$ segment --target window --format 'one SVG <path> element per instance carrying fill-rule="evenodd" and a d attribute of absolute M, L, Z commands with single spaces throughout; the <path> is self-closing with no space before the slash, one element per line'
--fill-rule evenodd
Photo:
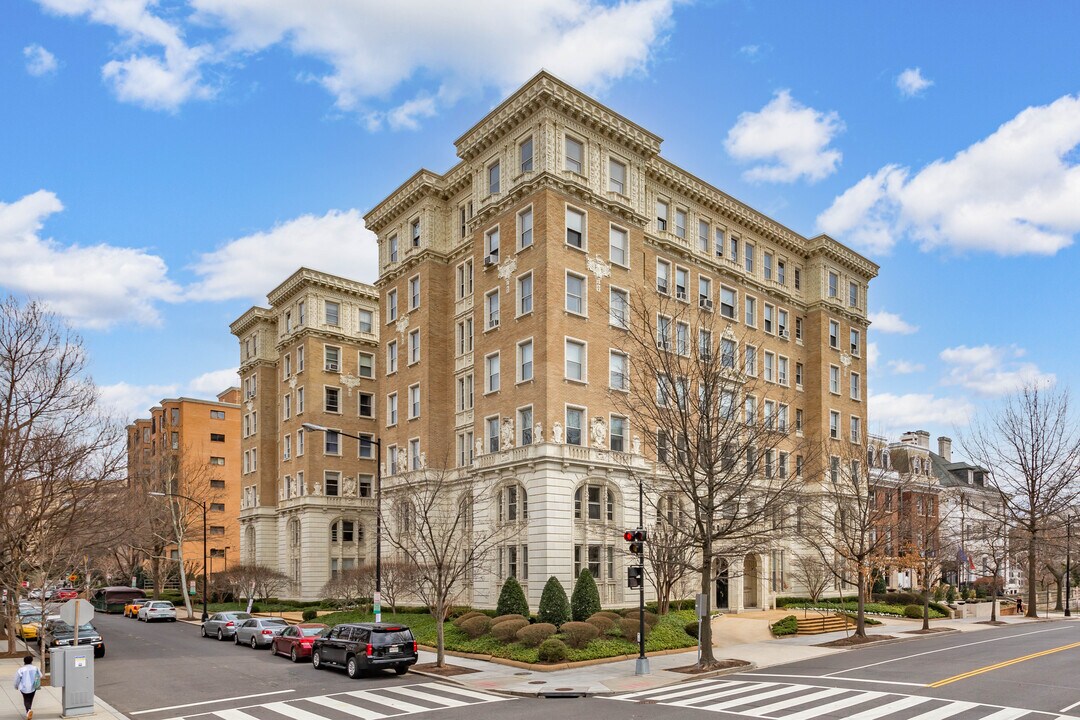
<path fill-rule="evenodd" d="M 736 349 L 736 344 L 734 340 L 724 337 L 721 341 L 721 367 L 729 369 L 733 369 L 735 365 Z"/>
<path fill-rule="evenodd" d="M 468 317 L 463 320 L 458 322 L 456 327 L 457 347 L 457 354 L 460 355 L 473 351 L 473 322 L 471 317 Z"/>
<path fill-rule="evenodd" d="M 303 429 L 299 429 L 296 434 L 297 438 L 297 451 L 296 453 L 298 457 L 304 455 L 305 436 L 305 432 Z"/>
<path fill-rule="evenodd" d="M 456 277 L 457 285 L 456 289 L 457 295 L 457 300 L 473 294 L 473 264 L 472 260 L 468 260 L 456 267 Z"/>
<path fill-rule="evenodd" d="M 754 247 L 750 242 L 745 243 L 744 257 L 745 269 L 747 273 L 754 273 Z"/>
<path fill-rule="evenodd" d="M 340 434 L 336 431 L 328 430 L 323 433 L 324 437 L 324 454 L 331 455 L 340 455 Z"/>
<path fill-rule="evenodd" d="M 408 338 L 409 360 L 409 364 L 413 364 L 420 361 L 420 330 L 418 329 L 410 331 Z"/>
<path fill-rule="evenodd" d="M 585 302 L 586 282 L 585 278 L 571 273 L 566 273 L 566 284 L 565 307 L 566 311 L 572 313 L 579 315 L 586 315 L 586 309 Z"/>
<path fill-rule="evenodd" d="M 324 491 L 326 496 L 331 497 L 337 497 L 340 493 L 340 487 L 341 473 L 336 471 L 324 471 Z"/>
<path fill-rule="evenodd" d="M 763 357 L 763 379 L 767 382 L 775 382 L 775 377 L 774 373 L 775 365 L 775 355 L 771 352 L 765 351 Z"/>
<path fill-rule="evenodd" d="M 421 234 L 421 223 L 420 219 L 414 219 L 410 225 L 410 234 L 412 247 L 417 248 L 420 246 Z"/>
<path fill-rule="evenodd" d="M 852 328 L 850 331 L 850 351 L 852 355 L 858 357 L 861 353 L 861 335 L 859 331 Z"/>
<path fill-rule="evenodd" d="M 519 343 L 517 346 L 518 366 L 518 382 L 525 382 L 533 379 L 533 340 L 528 340 Z"/>
<path fill-rule="evenodd" d="M 398 315 L 398 294 L 396 288 L 387 292 L 387 323 L 396 322 Z"/>
<path fill-rule="evenodd" d="M 721 228 L 717 227 L 715 231 L 715 254 L 717 258 L 722 258 L 724 254 L 725 236 L 725 231 Z"/>
<path fill-rule="evenodd" d="M 628 356 L 624 353 L 613 350 L 609 352 L 609 384 L 612 389 L 620 390 L 624 391 L 628 389 Z"/>
<path fill-rule="evenodd" d="M 498 161 L 496 161 L 488 167 L 488 188 L 489 194 L 496 194 L 500 192 L 500 165 Z"/>
<path fill-rule="evenodd" d="M 530 172 L 534 169 L 533 144 L 533 138 L 530 136 L 523 141 L 518 147 L 519 153 L 519 168 L 521 173 Z"/>
<path fill-rule="evenodd" d="M 699 340 L 698 345 L 698 353 L 700 358 L 707 361 L 711 356 L 713 349 L 712 336 L 712 332 L 704 328 L 699 328 L 698 335 Z"/>
<path fill-rule="evenodd" d="M 175 450 L 179 448 L 179 433 L 176 431 L 172 431 L 170 434 L 170 442 L 171 448 Z"/>
<path fill-rule="evenodd" d="M 291 394 L 285 394 L 283 398 L 283 419 L 286 420 L 290 419 L 292 414 L 291 411 L 292 407 L 291 400 Z"/>
<path fill-rule="evenodd" d="M 565 156 L 564 165 L 565 169 L 578 174 L 583 174 L 584 154 L 584 146 L 582 142 L 566 135 L 565 140 Z"/>
<path fill-rule="evenodd" d="M 850 440 L 854 443 L 859 443 L 861 440 L 861 422 L 859 417 L 855 416 L 850 416 L 849 423 L 850 421 Z"/>
<path fill-rule="evenodd" d="M 625 417 L 612 415 L 610 418 L 610 426 L 609 439 L 610 449 L 615 452 L 626 452 L 627 446 L 627 421 Z"/>
<path fill-rule="evenodd" d="M 409 404 L 408 410 L 410 419 L 414 419 L 420 417 L 420 396 L 420 388 L 419 384 L 409 386 L 408 390 Z"/>
<path fill-rule="evenodd" d="M 585 212 L 568 207 L 566 210 L 566 243 L 571 246 L 580 249 L 584 249 L 585 217 Z"/>
<path fill-rule="evenodd" d="M 656 285 L 658 292 L 665 295 L 669 293 L 670 283 L 671 265 L 667 262 L 663 260 L 657 260 Z"/>
<path fill-rule="evenodd" d="M 335 387 L 326 387 L 324 394 L 324 411 L 332 413 L 340 413 L 340 389 Z"/>
<path fill-rule="evenodd" d="M 730 239 L 730 260 L 734 263 L 738 263 L 738 259 L 740 240 L 736 237 L 732 236 Z"/>
<path fill-rule="evenodd" d="M 325 304 L 325 321 L 327 325 L 334 326 L 338 326 L 340 319 L 340 304 L 336 302 L 326 301 Z"/>
<path fill-rule="evenodd" d="M 533 209 L 530 207 L 518 213 L 518 246 L 520 250 L 529 247 L 533 244 Z"/>
<path fill-rule="evenodd" d="M 838 439 L 840 430 L 840 413 L 836 411 L 829 411 L 829 426 L 830 438 L 834 439 Z"/>
<path fill-rule="evenodd" d="M 786 432 L 788 424 L 788 406 L 784 404 L 779 404 L 777 410 L 777 429 L 782 432 Z"/>
<path fill-rule="evenodd" d="M 498 452 L 500 448 L 500 437 L 499 430 L 500 420 L 498 416 L 494 416 L 485 419 L 485 433 L 487 440 L 488 452 Z"/>
<path fill-rule="evenodd" d="M 499 290 L 497 288 L 485 295 L 485 312 L 486 324 L 485 329 L 488 330 L 494 329 L 499 327 L 500 319 Z"/>
<path fill-rule="evenodd" d="M 367 353 L 360 353 L 358 357 L 358 375 L 363 378 L 374 378 L 374 356 Z"/>
<path fill-rule="evenodd" d="M 521 408 L 517 411 L 520 440 L 520 446 L 529 445 L 533 443 L 533 414 L 532 407 Z"/>
<path fill-rule="evenodd" d="M 777 330 L 779 337 L 786 339 L 788 336 L 788 311 L 783 309 L 778 309 L 777 314 Z"/>
<path fill-rule="evenodd" d="M 219 536 L 223 536 L 225 533 L 225 526 L 210 526 L 209 531 L 210 535 Z"/>
<path fill-rule="evenodd" d="M 291 441 L 291 436 L 286 434 L 283 439 L 283 460 L 289 460 L 291 457 L 291 450 L 292 446 Z"/>
<path fill-rule="evenodd" d="M 387 374 L 391 374 L 396 372 L 398 368 L 398 348 L 397 341 L 395 340 L 387 343 Z"/>
<path fill-rule="evenodd" d="M 372 459 L 374 456 L 374 449 L 375 445 L 372 439 L 371 435 L 364 434 L 359 436 L 360 438 L 358 442 L 358 457 L 364 459 Z"/>
<path fill-rule="evenodd" d="M 291 376 L 292 372 L 292 364 L 291 362 L 292 358 L 291 354 L 286 353 L 283 357 L 284 363 L 284 367 L 283 374 L 285 379 L 287 379 Z M 213 418 L 213 411 L 211 411 Z"/>
<path fill-rule="evenodd" d="M 410 310 L 414 310 L 418 308 L 420 304 L 420 280 L 419 276 L 414 276 L 408 280 L 409 292 L 409 306 Z"/>
<path fill-rule="evenodd" d="M 837 273 L 830 271 L 828 274 L 828 286 L 827 290 L 829 298 L 838 298 L 838 285 L 839 279 Z"/>
<path fill-rule="evenodd" d="M 629 247 L 628 232 L 621 228 L 611 225 L 609 233 L 609 258 L 612 263 L 625 267 L 629 267 Z"/>
<path fill-rule="evenodd" d="M 801 434 L 803 430 L 804 418 L 803 410 L 798 408 L 797 407 L 795 415 L 795 426 L 796 432 Z"/>
<path fill-rule="evenodd" d="M 493 258 L 496 263 L 498 261 L 500 244 L 500 228 L 497 226 L 485 233 L 485 253 L 489 258 Z"/>
<path fill-rule="evenodd" d="M 500 357 L 499 352 L 485 357 L 485 384 L 485 392 L 497 392 L 500 388 Z"/>
<path fill-rule="evenodd" d="M 704 220 L 699 220 L 698 237 L 698 248 L 700 252 L 707 253 L 709 252 L 710 233 L 710 226 L 708 222 Z"/>
<path fill-rule="evenodd" d="M 849 282 L 848 303 L 850 307 L 858 307 L 858 285 L 854 282 Z"/>
<path fill-rule="evenodd" d="M 771 252 L 765 251 L 763 254 L 763 276 L 765 280 L 772 280 L 773 274 L 773 256 Z"/>
<path fill-rule="evenodd" d="M 305 388 L 301 386 L 296 389 L 297 397 L 296 412 L 298 415 L 303 413 L 305 408 Z"/>
<path fill-rule="evenodd" d="M 224 466 L 225 464 L 225 457 L 211 457 L 210 462 L 211 465 Z"/>
<path fill-rule="evenodd" d="M 777 282 L 781 285 L 786 285 L 785 268 L 785 262 L 782 260 L 777 260 L 777 273 L 776 278 Z"/>
<path fill-rule="evenodd" d="M 399 258 L 398 245 L 398 239 L 396 235 L 389 238 L 388 242 L 389 262 L 394 263 L 398 262 Z"/>
<path fill-rule="evenodd" d="M 422 458 L 420 448 L 420 441 L 417 437 L 409 440 L 409 465 L 411 470 L 418 470 L 422 468 Z"/>
<path fill-rule="evenodd" d="M 658 315 L 657 320 L 657 347 L 664 350 L 670 350 L 671 346 L 671 320 L 668 316 Z"/>
<path fill-rule="evenodd" d="M 690 355 L 690 348 L 689 325 L 683 322 L 676 322 L 676 352 L 681 355 L 686 356 Z"/>
<path fill-rule="evenodd" d="M 392 445 L 387 448 L 387 463 L 389 474 L 392 475 L 396 474 L 398 470 L 399 455 L 397 446 Z"/>
<path fill-rule="evenodd" d="M 803 378 L 804 368 L 803 363 L 797 361 L 796 366 L 796 372 L 795 377 L 796 387 L 801 389 L 803 382 Z"/>
<path fill-rule="evenodd" d="M 736 297 L 736 290 L 722 285 L 720 291 L 721 315 L 726 318 L 731 319 L 735 319 Z"/>
<path fill-rule="evenodd" d="M 387 427 L 397 425 L 398 419 L 398 398 L 397 393 L 390 393 L 387 397 Z"/>
<path fill-rule="evenodd" d="M 680 238 L 685 239 L 687 231 L 687 213 L 685 210 L 677 208 L 675 212 L 675 235 Z"/>
<path fill-rule="evenodd" d="M 531 272 L 518 278 L 517 283 L 518 315 L 524 315 L 532 312 L 533 306 L 533 277 Z"/>
<path fill-rule="evenodd" d="M 627 165 L 614 159 L 609 159 L 609 191 L 617 193 L 621 195 L 627 195 L 626 189 L 627 175 Z"/>
<path fill-rule="evenodd" d="M 712 306 L 711 293 L 711 279 L 707 277 L 699 275 L 699 306 L 710 310 Z"/>
<path fill-rule="evenodd" d="M 584 424 L 584 410 L 580 408 L 568 407 L 566 410 L 566 443 L 570 445 L 582 445 L 582 431 Z"/>
<path fill-rule="evenodd" d="M 614 326 L 624 329 L 628 329 L 629 301 L 627 292 L 619 289 L 611 288 L 609 292 L 609 323 Z"/>
<path fill-rule="evenodd" d="M 578 341 L 569 339 L 565 341 L 565 377 L 568 379 L 582 382 L 586 381 L 586 372 L 585 368 L 586 356 L 586 348 L 585 343 Z"/>
<path fill-rule="evenodd" d="M 786 386 L 788 385 L 788 371 L 789 363 L 788 358 L 782 356 L 778 356 L 777 361 L 777 383 Z"/>
<path fill-rule="evenodd" d="M 852 372 L 850 375 L 850 397 L 854 400 L 861 400 L 861 378 L 859 374 Z"/>
<path fill-rule="evenodd" d="M 468 410 L 473 408 L 474 399 L 473 384 L 473 374 L 467 374 L 457 379 L 457 409 L 459 412 Z"/>
<path fill-rule="evenodd" d="M 750 376 L 757 376 L 757 365 L 756 361 L 757 355 L 757 347 L 750 345 L 746 345 L 744 349 L 744 363 L 745 373 Z"/>
<path fill-rule="evenodd" d="M 757 327 L 756 316 L 756 298 L 748 296 L 744 296 L 745 314 L 745 322 L 748 327 Z"/>
<path fill-rule="evenodd" d="M 775 323 L 774 319 L 775 313 L 775 307 L 765 302 L 763 306 L 763 329 L 766 333 L 773 334 L 775 331 Z"/>
<path fill-rule="evenodd" d="M 744 404 L 745 418 L 745 423 L 748 425 L 754 425 L 757 421 L 757 409 L 756 398 L 749 396 L 745 400 Z"/>
<path fill-rule="evenodd" d="M 830 365 L 829 370 L 829 389 L 830 393 L 839 395 L 840 391 L 840 367 L 838 366 Z"/>
<path fill-rule="evenodd" d="M 689 271 L 685 268 L 677 266 L 675 278 L 676 298 L 683 301 L 688 301 Z"/>
<path fill-rule="evenodd" d="M 297 360 L 296 364 L 298 373 L 303 371 L 305 366 L 305 354 L 303 345 L 296 348 L 296 356 Z"/>
<path fill-rule="evenodd" d="M 840 325 L 838 321 L 830 320 L 829 323 L 829 347 L 835 349 L 839 349 L 839 343 Z"/>
<path fill-rule="evenodd" d="M 221 410 L 211 410 L 210 413 L 211 419 L 225 420 L 225 411 Z M 174 425 L 179 424 L 179 410 L 175 408 L 171 409 L 172 423 Z"/>
<path fill-rule="evenodd" d="M 795 290 L 801 290 L 801 270 L 797 266 L 794 270 L 793 281 Z"/>
<path fill-rule="evenodd" d="M 341 372 L 340 351 L 339 347 L 326 345 L 324 348 L 324 370 L 328 372 Z"/>

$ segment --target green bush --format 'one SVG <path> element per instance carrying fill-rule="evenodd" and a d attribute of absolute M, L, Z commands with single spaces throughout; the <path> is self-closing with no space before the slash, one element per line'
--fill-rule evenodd
<path fill-rule="evenodd" d="M 570 607 L 565 591 L 560 581 L 555 576 L 551 576 L 546 583 L 541 596 L 539 607 L 538 618 L 540 622 L 553 624 L 557 627 L 570 620 Z"/>
<path fill-rule="evenodd" d="M 621 636 L 627 641 L 637 643 L 637 634 L 639 630 L 639 619 L 635 617 L 633 618 L 624 618 L 619 621 L 618 625 Z M 645 630 L 646 638 L 652 629 L 652 628 L 646 621 Z"/>
<path fill-rule="evenodd" d="M 582 622 L 601 610 L 599 594 L 595 581 L 589 570 L 585 567 L 580 573 L 575 583 L 571 598 L 572 620 Z"/>
<path fill-rule="evenodd" d="M 516 640 L 527 647 L 537 647 L 552 636 L 558 630 L 554 625 L 547 623 L 535 623 L 521 628 L 517 632 Z"/>
<path fill-rule="evenodd" d="M 904 606 L 903 613 L 904 617 L 912 619 L 922 619 L 924 612 L 923 606 L 912 604 Z"/>
<path fill-rule="evenodd" d="M 944 586 L 938 585 L 933 588 L 933 600 L 936 602 L 940 602 L 944 599 L 945 593 Z"/>
<path fill-rule="evenodd" d="M 618 622 L 618 620 L 622 619 L 622 615 L 616 612 L 610 611 L 599 611 L 601 612 L 594 613 L 594 617 L 599 616 L 606 617 L 610 619 L 614 622 Z"/>
<path fill-rule="evenodd" d="M 460 628 L 469 638 L 476 639 L 486 634 L 490 631 L 492 624 L 492 619 L 484 615 L 479 615 L 468 619 L 461 623 Z"/>
<path fill-rule="evenodd" d="M 540 644 L 538 650 L 538 659 L 542 662 L 553 663 L 565 661 L 568 654 L 568 648 L 561 640 L 554 638 L 549 638 Z"/>
<path fill-rule="evenodd" d="M 495 625 L 499 624 L 507 620 L 523 620 L 528 622 L 528 618 L 526 616 L 519 614 L 505 614 L 494 617 L 491 624 Z"/>
<path fill-rule="evenodd" d="M 797 617 L 794 615 L 789 615 L 772 624 L 770 628 L 774 636 L 786 636 L 796 634 L 798 629 L 797 622 Z"/>
<path fill-rule="evenodd" d="M 699 627 L 699 623 L 697 621 L 688 623 L 684 627 L 684 631 L 688 635 L 696 639 L 698 638 Z"/>
<path fill-rule="evenodd" d="M 689 599 L 669 600 L 668 613 L 683 610 L 696 610 L 696 600 L 690 597 Z M 646 609 L 651 612 L 659 614 L 659 603 L 655 601 L 646 603 Z"/>
<path fill-rule="evenodd" d="M 509 615 L 519 615 L 525 617 L 529 616 L 529 608 L 527 600 L 520 583 L 513 577 L 508 577 L 503 584 L 498 600 L 496 610 L 498 616 Z"/>
<path fill-rule="evenodd" d="M 646 610 L 645 615 L 645 623 L 650 629 L 657 624 L 659 620 L 659 616 Z M 625 614 L 625 618 L 637 621 L 639 614 L 639 610 L 635 609 L 629 611 Z"/>
<path fill-rule="evenodd" d="M 530 625 L 524 618 L 518 619 L 511 618 L 498 623 L 494 623 L 490 631 L 491 635 L 500 641 L 508 643 L 515 641 L 518 631 Z"/>
<path fill-rule="evenodd" d="M 873 602 L 895 605 L 907 605 L 916 604 L 921 605 L 923 602 L 923 595 L 911 592 L 891 592 L 893 593 L 872 594 L 871 598 Z"/>
<path fill-rule="evenodd" d="M 461 615 L 452 621 L 453 626 L 460 628 L 464 622 L 475 617 L 487 617 L 484 613 L 477 611 L 470 611 Z"/>
<path fill-rule="evenodd" d="M 567 645 L 572 648 L 579 649 L 583 648 L 590 642 L 598 637 L 600 633 L 596 627 L 587 622 L 573 622 L 565 623 L 558 629 Z"/>
<path fill-rule="evenodd" d="M 605 616 L 598 614 L 594 614 L 585 621 L 594 626 L 602 636 L 615 626 L 615 621 Z"/>
<path fill-rule="evenodd" d="M 946 602 L 951 603 L 955 602 L 957 597 L 957 593 L 956 588 L 950 585 L 946 593 Z"/>
<path fill-rule="evenodd" d="M 302 617 L 303 622 L 309 622 L 316 619 L 318 615 L 316 610 L 313 608 L 308 608 L 303 610 Z"/>
<path fill-rule="evenodd" d="M 976 597 L 976 592 L 973 588 L 969 588 L 965 593 L 966 600 L 974 600 Z"/>

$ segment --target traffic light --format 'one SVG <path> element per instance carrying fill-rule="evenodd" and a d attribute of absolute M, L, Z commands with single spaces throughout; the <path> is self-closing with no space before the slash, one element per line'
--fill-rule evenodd
<path fill-rule="evenodd" d="M 637 555 L 644 555 L 644 544 L 647 538 L 647 531 L 640 529 L 634 530 L 629 530 L 624 533 L 624 538 L 629 544 L 629 553 Z"/>
<path fill-rule="evenodd" d="M 631 566 L 627 568 L 627 586 L 631 589 L 637 589 L 643 587 L 644 571 L 643 566 Z"/>

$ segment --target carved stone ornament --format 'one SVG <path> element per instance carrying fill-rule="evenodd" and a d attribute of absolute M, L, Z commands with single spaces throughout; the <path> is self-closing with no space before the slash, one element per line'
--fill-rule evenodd
<path fill-rule="evenodd" d="M 474 443 L 474 456 L 477 457 L 481 456 L 483 453 L 483 441 L 477 438 Z"/>
<path fill-rule="evenodd" d="M 604 278 L 610 277 L 611 273 L 611 266 L 599 254 L 587 257 L 586 264 L 588 271 L 596 277 L 596 289 L 598 293 L 601 289 L 601 285 Z"/>
<path fill-rule="evenodd" d="M 298 488 L 300 496 L 307 494 L 307 487 L 306 480 L 300 480 Z"/>
<path fill-rule="evenodd" d="M 387 475 L 387 467 L 385 462 L 381 462 L 383 463 L 380 463 L 380 473 L 383 477 Z"/>
<path fill-rule="evenodd" d="M 281 501 L 285 499 L 285 490 L 284 485 L 280 486 L 279 487 L 279 501 Z"/>
<path fill-rule="evenodd" d="M 552 441 L 556 444 L 562 444 L 563 440 L 563 427 L 560 422 L 556 421 L 553 426 L 552 431 Z"/>
<path fill-rule="evenodd" d="M 348 477 L 343 480 L 343 495 L 345 496 L 352 497 L 356 495 L 356 482 L 352 477 Z"/>
<path fill-rule="evenodd" d="M 245 403 L 245 407 L 250 413 L 254 408 L 254 404 L 252 400 L 248 399 Z"/>
<path fill-rule="evenodd" d="M 404 315 L 396 322 L 395 329 L 398 334 L 403 337 L 408 327 L 409 323 L 409 315 Z"/>
<path fill-rule="evenodd" d="M 315 481 L 313 485 L 312 495 L 317 496 L 322 495 L 322 489 L 320 481 Z"/>
<path fill-rule="evenodd" d="M 358 387 L 365 381 L 361 378 L 356 376 L 342 374 L 339 379 L 340 384 L 345 387 L 347 391 L 347 395 L 351 397 L 353 389 Z"/>
<path fill-rule="evenodd" d="M 640 436 L 634 435 L 632 439 L 632 451 L 634 455 L 641 455 L 641 441 Z"/>
<path fill-rule="evenodd" d="M 543 443 L 543 432 L 542 423 L 535 423 L 534 434 L 533 443 Z"/>
<path fill-rule="evenodd" d="M 419 455 L 419 465 L 418 469 L 422 470 L 426 469 L 427 465 L 426 452 L 421 451 Z"/>
<path fill-rule="evenodd" d="M 290 376 L 288 383 L 290 389 L 295 390 L 297 386 L 297 377 L 295 374 Z"/>
<path fill-rule="evenodd" d="M 513 419 L 509 417 L 503 417 L 500 430 L 500 449 L 512 449 L 514 446 L 514 428 Z"/>
<path fill-rule="evenodd" d="M 510 286 L 511 280 L 517 268 L 517 260 L 515 255 L 506 261 L 499 264 L 497 272 L 499 278 L 505 281 L 506 287 L 506 291 L 510 292 L 511 287 Z"/>
<path fill-rule="evenodd" d="M 605 420 L 600 416 L 593 416 L 591 423 L 591 434 L 593 446 L 597 448 L 602 448 L 606 446 L 606 440 L 607 430 Z"/>
<path fill-rule="evenodd" d="M 841 353 L 840 359 L 841 365 L 847 368 L 851 365 L 852 361 L 852 357 L 846 353 Z"/>
<path fill-rule="evenodd" d="M 722 333 L 722 338 L 730 340 L 735 340 L 736 338 L 734 330 L 732 326 L 728 325 Z"/>

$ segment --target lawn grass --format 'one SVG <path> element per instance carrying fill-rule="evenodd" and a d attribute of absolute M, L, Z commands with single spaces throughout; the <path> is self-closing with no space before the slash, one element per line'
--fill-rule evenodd
<path fill-rule="evenodd" d="M 504 643 L 490 636 L 472 639 L 448 621 L 444 625 L 446 650 L 487 655 L 530 663 L 538 663 L 538 650 L 515 643 Z M 694 611 L 678 611 L 663 616 L 646 638 L 646 652 L 697 646 L 697 641 L 685 632 L 684 626 L 695 621 Z M 572 662 L 630 655 L 638 653 L 638 644 L 619 637 L 606 635 L 591 642 L 587 647 L 580 649 L 569 648 L 567 661 Z M 433 616 L 418 614 L 395 614 L 383 613 L 382 622 L 398 623 L 410 627 L 419 644 L 435 647 L 436 643 L 436 625 Z M 372 622 L 373 614 L 364 612 L 340 612 L 320 617 L 319 621 L 331 626 L 347 622 Z"/>
<path fill-rule="evenodd" d="M 853 612 L 857 612 L 857 601 L 848 601 L 841 604 L 835 601 L 821 600 L 816 603 L 791 603 L 785 605 L 785 609 L 801 609 L 805 608 L 833 610 L 841 610 Z M 864 609 L 867 614 L 872 614 L 899 617 L 904 617 L 904 606 L 891 604 L 870 602 L 864 605 Z M 929 610 L 929 617 L 933 619 L 942 618 L 947 616 L 931 606 Z"/>

